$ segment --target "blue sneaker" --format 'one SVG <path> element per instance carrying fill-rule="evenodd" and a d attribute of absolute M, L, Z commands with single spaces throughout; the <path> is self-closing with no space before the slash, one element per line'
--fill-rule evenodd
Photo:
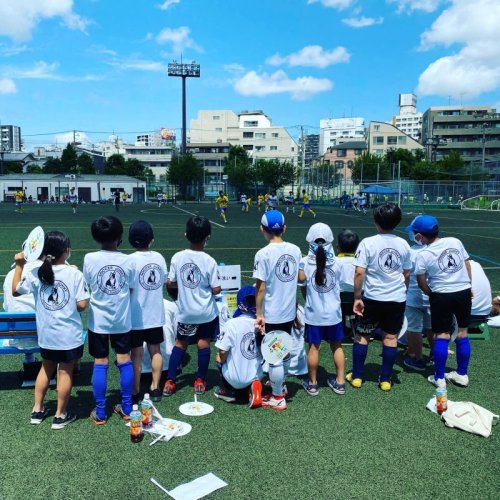
<path fill-rule="evenodd" d="M 345 388 L 345 384 L 339 384 L 334 376 L 331 376 L 327 378 L 327 382 L 328 386 L 332 389 L 333 392 L 340 395 L 344 395 L 346 391 Z"/>
<path fill-rule="evenodd" d="M 407 356 L 406 358 L 405 356 L 403 363 L 407 368 L 418 371 L 425 371 L 426 367 L 425 363 L 422 359 L 418 360 L 409 356 Z"/>
<path fill-rule="evenodd" d="M 311 384 L 307 378 L 304 378 L 302 382 L 303 387 L 310 396 L 317 396 L 319 393 L 319 385 L 317 384 Z"/>

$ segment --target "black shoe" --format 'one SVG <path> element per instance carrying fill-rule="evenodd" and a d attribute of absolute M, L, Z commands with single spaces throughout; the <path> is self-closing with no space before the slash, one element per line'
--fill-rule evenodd
<path fill-rule="evenodd" d="M 41 424 L 44 419 L 48 416 L 49 412 L 47 408 L 43 408 L 42 411 L 36 412 L 32 412 L 31 416 L 31 420 L 30 423 L 36 425 Z"/>
<path fill-rule="evenodd" d="M 69 424 L 73 422 L 77 419 L 76 415 L 68 411 L 64 417 L 54 417 L 53 422 L 51 428 L 56 430 L 58 429 L 62 429 Z"/>
<path fill-rule="evenodd" d="M 132 404 L 139 404 L 141 400 L 140 398 L 140 394 L 139 393 L 134 395 L 132 395 Z"/>
<path fill-rule="evenodd" d="M 162 398 L 162 392 L 158 387 L 157 389 L 151 390 L 150 391 L 150 398 L 152 402 L 160 402 Z"/>

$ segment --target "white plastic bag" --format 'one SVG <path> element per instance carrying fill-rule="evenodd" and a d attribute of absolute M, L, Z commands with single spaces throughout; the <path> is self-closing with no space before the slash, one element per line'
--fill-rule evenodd
<path fill-rule="evenodd" d="M 499 416 L 482 407 L 471 402 L 449 402 L 447 411 L 442 414 L 442 418 L 447 426 L 459 429 L 485 437 L 489 437 L 492 432 L 492 426 L 498 422 Z"/>

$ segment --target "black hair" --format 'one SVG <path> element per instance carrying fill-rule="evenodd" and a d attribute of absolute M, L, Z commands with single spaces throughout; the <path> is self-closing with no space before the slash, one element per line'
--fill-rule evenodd
<path fill-rule="evenodd" d="M 379 205 L 373 210 L 375 222 L 383 229 L 386 230 L 392 230 L 397 227 L 400 222 L 402 218 L 402 214 L 401 210 L 399 206 L 393 203 L 387 203 Z"/>
<path fill-rule="evenodd" d="M 93 221 L 91 227 L 91 233 L 94 240 L 101 244 L 107 244 L 121 241 L 123 233 L 123 226 L 120 220 L 114 216 L 104 216 Z"/>
<path fill-rule="evenodd" d="M 277 236 L 278 236 L 282 235 L 284 231 L 284 226 L 283 228 L 274 230 L 267 227 L 261 224 L 262 227 L 265 232 L 272 235 Z"/>
<path fill-rule="evenodd" d="M 325 285 L 325 281 L 326 279 L 325 275 L 326 259 L 326 254 L 323 245 L 326 241 L 320 238 L 314 241 L 318 244 L 315 255 L 316 255 L 316 266 L 317 268 L 315 274 L 315 281 L 316 285 L 321 286 Z"/>
<path fill-rule="evenodd" d="M 52 231 L 45 234 L 44 246 L 42 253 L 45 257 L 44 261 L 38 270 L 38 276 L 41 282 L 45 284 L 54 285 L 54 274 L 52 266 L 53 260 L 58 260 L 70 246 L 70 240 L 63 232 L 57 231 Z"/>
<path fill-rule="evenodd" d="M 193 216 L 187 221 L 186 226 L 186 236 L 189 241 L 193 244 L 197 244 L 203 242 L 207 237 L 211 235 L 211 223 L 206 217 L 202 216 Z"/>
<path fill-rule="evenodd" d="M 439 231 L 433 232 L 424 232 L 416 231 L 416 232 L 429 239 L 434 239 L 438 237 L 439 235 Z"/>
<path fill-rule="evenodd" d="M 359 244 L 359 236 L 353 231 L 348 229 L 344 229 L 341 233 L 338 234 L 337 238 L 338 244 L 338 248 L 339 252 L 344 253 L 355 253 L 356 250 Z"/>

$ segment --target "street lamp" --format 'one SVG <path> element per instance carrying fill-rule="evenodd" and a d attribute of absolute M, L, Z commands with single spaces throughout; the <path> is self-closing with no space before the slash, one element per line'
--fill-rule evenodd
<path fill-rule="evenodd" d="M 188 64 L 182 63 L 182 59 L 181 62 L 174 61 L 168 64 L 168 76 L 178 77 L 182 78 L 182 139 L 181 154 L 186 155 L 186 78 L 191 77 L 200 77 L 200 65 L 194 61 Z"/>

